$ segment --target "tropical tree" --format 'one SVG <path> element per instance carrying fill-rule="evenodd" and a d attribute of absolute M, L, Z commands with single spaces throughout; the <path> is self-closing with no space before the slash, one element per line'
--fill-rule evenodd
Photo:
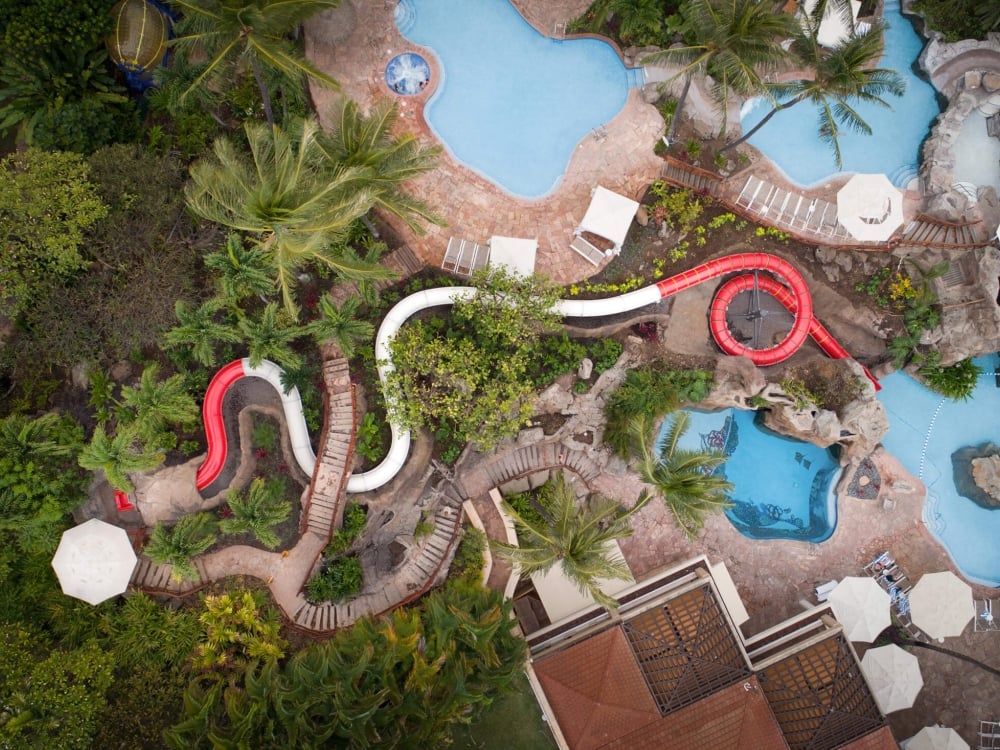
<path fill-rule="evenodd" d="M 259 477 L 252 481 L 245 491 L 231 490 L 227 497 L 227 503 L 233 515 L 219 521 L 219 529 L 226 534 L 252 533 L 256 539 L 270 549 L 276 548 L 281 541 L 272 528 L 288 519 L 291 512 L 291 504 L 283 498 L 286 482 L 280 477 L 273 477 L 267 480 Z"/>
<path fill-rule="evenodd" d="M 267 298 L 275 292 L 275 282 L 267 259 L 259 247 L 247 247 L 239 234 L 230 234 L 227 239 L 225 249 L 205 256 L 204 261 L 206 268 L 216 272 L 222 300 L 225 304 L 237 305 L 249 297 Z"/>
<path fill-rule="evenodd" d="M 357 168 L 338 168 L 329 162 L 321 147 L 319 126 L 314 119 L 305 119 L 286 130 L 279 128 L 272 130 L 259 123 L 248 123 L 244 126 L 252 158 L 248 159 L 228 138 L 217 139 L 213 149 L 214 157 L 196 163 L 191 169 L 192 181 L 185 190 L 189 208 L 200 217 L 256 237 L 289 313 L 298 313 L 293 294 L 299 270 L 310 264 L 319 264 L 350 280 L 391 278 L 391 271 L 346 255 L 337 242 L 345 237 L 351 225 L 373 205 L 376 190 L 361 183 L 365 171 Z"/>
<path fill-rule="evenodd" d="M 414 232 L 422 232 L 420 220 L 440 225 L 444 222 L 425 202 L 400 190 L 400 184 L 435 169 L 441 147 L 423 147 L 415 134 L 409 133 L 393 135 L 400 114 L 396 102 L 382 99 L 375 103 L 367 117 L 361 114 L 355 101 L 343 97 L 332 114 L 332 130 L 323 141 L 324 149 L 332 163 L 340 167 L 356 170 L 358 185 L 373 192 L 374 206 L 401 218 Z"/>
<path fill-rule="evenodd" d="M 206 690 L 206 680 L 191 681 L 181 721 L 165 734 L 169 746 L 186 750 L 215 747 L 292 747 L 311 750 L 334 747 L 387 749 L 446 745 L 453 726 L 471 721 L 506 690 L 523 665 L 525 643 L 511 631 L 511 604 L 497 592 L 478 587 L 450 585 L 425 597 L 418 607 L 398 609 L 379 618 L 365 617 L 350 627 L 338 630 L 329 641 L 306 646 L 283 664 L 268 659 L 258 669 L 244 670 L 242 686 L 231 680 L 224 687 L 218 681 Z"/>
<path fill-rule="evenodd" d="M 0 420 L 0 528 L 14 531 L 20 546 L 35 539 L 35 530 L 57 529 L 57 520 L 85 500 L 85 474 L 76 464 L 77 456 L 83 446 L 83 431 L 71 418 L 50 414 L 35 418 L 15 414 Z"/>
<path fill-rule="evenodd" d="M 659 0 L 614 0 L 611 6 L 611 10 L 618 19 L 618 33 L 623 43 L 630 44 L 640 41 L 656 40 L 664 23 L 663 3 Z"/>
<path fill-rule="evenodd" d="M 198 579 L 198 573 L 191 559 L 205 551 L 216 542 L 216 523 L 210 513 L 202 512 L 182 517 L 173 527 L 167 527 L 161 521 L 156 524 L 144 549 L 144 553 L 157 564 L 171 564 L 173 568 L 171 576 L 174 581 L 193 580 Z"/>
<path fill-rule="evenodd" d="M 71 278 L 88 265 L 88 259 L 82 250 L 85 231 L 107 215 L 108 209 L 90 180 L 88 166 L 80 155 L 69 153 L 48 153 L 34 148 L 7 156 L 0 164 L 0 233 L 4 244 L 0 262 L 0 297 L 9 315 L 14 315 L 34 302 L 36 295 L 52 292 L 49 287 L 53 279 L 64 280 Z"/>
<path fill-rule="evenodd" d="M 164 434 L 169 425 L 194 423 L 199 417 L 199 407 L 188 390 L 183 375 L 176 374 L 158 382 L 159 365 L 151 363 L 144 370 L 137 386 L 126 386 L 121 389 L 119 402 L 121 407 L 118 418 L 119 424 L 133 427 L 137 435 L 147 446 L 163 444 Z"/>
<path fill-rule="evenodd" d="M 631 536 L 630 518 L 649 502 L 651 495 L 643 492 L 631 508 L 625 509 L 614 498 L 592 497 L 579 507 L 575 491 L 561 473 L 556 477 L 549 509 L 539 506 L 540 518 L 534 518 L 519 512 L 508 502 L 503 503 L 504 510 L 513 518 L 518 541 L 515 545 L 491 541 L 491 545 L 497 553 L 514 564 L 521 575 L 544 572 L 558 565 L 562 573 L 584 593 L 606 608 L 615 610 L 617 602 L 598 588 L 602 579 L 629 580 L 630 573 L 624 560 L 612 554 L 611 542 Z"/>
<path fill-rule="evenodd" d="M 189 346 L 192 355 L 196 361 L 207 367 L 214 367 L 217 361 L 216 346 L 221 343 L 236 344 L 242 340 L 238 330 L 227 322 L 219 320 L 218 314 L 223 307 L 223 301 L 214 299 L 195 307 L 179 299 L 175 304 L 175 313 L 179 325 L 167 331 L 162 339 L 166 348 Z"/>
<path fill-rule="evenodd" d="M 218 678 L 220 672 L 243 672 L 257 669 L 261 663 L 280 660 L 284 655 L 287 643 L 281 636 L 280 621 L 274 609 L 266 605 L 263 592 L 238 591 L 206 596 L 203 600 L 203 610 L 198 619 L 202 627 L 202 636 L 194 651 L 191 662 L 192 668 L 208 674 L 210 679 Z"/>
<path fill-rule="evenodd" d="M 658 451 L 650 446 L 648 421 L 642 416 L 634 421 L 633 432 L 638 455 L 638 471 L 643 480 L 654 487 L 674 516 L 679 526 L 690 539 L 696 538 L 708 515 L 719 512 L 731 506 L 728 494 L 734 486 L 715 471 L 727 460 L 726 454 L 716 451 L 700 451 L 681 449 L 678 444 L 688 428 L 690 415 L 682 410 L 673 416 Z"/>
<path fill-rule="evenodd" d="M 820 46 L 812 20 L 804 20 L 792 40 L 791 51 L 802 63 L 802 67 L 812 73 L 811 77 L 769 85 L 777 100 L 771 110 L 739 139 L 725 146 L 722 150 L 727 150 L 749 139 L 777 113 L 805 101 L 812 102 L 819 110 L 819 137 L 832 148 L 838 169 L 843 166 L 838 137 L 844 129 L 871 135 L 871 128 L 855 109 L 855 102 L 871 103 L 888 108 L 892 107 L 883 97 L 887 95 L 902 96 L 905 90 L 905 81 L 895 70 L 873 67 L 884 53 L 883 25 L 876 21 L 866 33 L 853 33 L 830 48 Z"/>
<path fill-rule="evenodd" d="M 753 0 L 687 0 L 681 8 L 684 43 L 647 56 L 641 61 L 645 65 L 678 65 L 682 68 L 670 81 L 683 75 L 684 83 L 667 136 L 668 140 L 672 140 L 694 76 L 707 75 L 712 79 L 711 94 L 720 103 L 722 112 L 721 133 L 725 133 L 727 122 L 727 104 L 730 94 L 746 96 L 768 92 L 763 78 L 778 67 L 790 57 L 780 45 L 781 40 L 794 35 L 799 23 L 791 14 L 775 13 L 769 4 Z"/>
<path fill-rule="evenodd" d="M 359 297 L 353 296 L 346 298 L 338 308 L 328 294 L 319 300 L 319 316 L 307 324 L 306 329 L 318 344 L 329 342 L 335 344 L 345 358 L 349 359 L 354 356 L 357 342 L 371 340 L 374 335 L 374 326 L 367 321 L 359 319 L 358 314 L 361 302 Z"/>
<path fill-rule="evenodd" d="M 196 74 L 179 96 L 181 104 L 193 92 L 203 87 L 223 85 L 234 64 L 248 64 L 259 89 L 268 124 L 273 128 L 275 121 L 267 74 L 268 69 L 287 79 L 297 81 L 306 76 L 328 87 L 339 88 L 337 81 L 320 70 L 303 55 L 289 36 L 302 22 L 321 11 L 338 7 L 341 0 L 172 0 L 171 5 L 181 12 L 182 18 L 175 26 L 177 37 L 173 44 L 189 63 L 204 57 L 204 62 L 195 62 Z"/>
<path fill-rule="evenodd" d="M 485 451 L 517 433 L 531 413 L 530 395 L 534 388 L 529 375 L 534 362 L 538 335 L 555 332 L 560 317 L 553 311 L 559 290 L 550 282 L 537 277 L 522 278 L 493 267 L 472 277 L 477 293 L 455 301 L 445 327 L 415 320 L 402 327 L 389 344 L 394 370 L 387 374 L 382 394 L 398 419 L 409 428 L 428 426 L 445 431 L 462 444 L 473 441 Z"/>
<path fill-rule="evenodd" d="M 109 483 L 116 489 L 131 493 L 135 488 L 128 476 L 128 472 L 141 472 L 150 470 L 160 465 L 166 457 L 162 452 L 146 449 L 140 444 L 137 430 L 131 426 L 118 430 L 113 437 L 109 437 L 104 424 L 98 426 L 93 435 L 90 443 L 83 448 L 78 457 L 78 462 L 81 467 L 92 471 L 103 470 Z"/>
<path fill-rule="evenodd" d="M 304 328 L 295 325 L 291 317 L 275 303 L 270 303 L 255 317 L 244 316 L 238 321 L 238 326 L 248 347 L 248 358 L 252 366 L 257 367 L 266 359 L 270 359 L 284 366 L 299 370 L 302 365 L 302 357 L 292 349 L 291 342 L 303 334 Z"/>

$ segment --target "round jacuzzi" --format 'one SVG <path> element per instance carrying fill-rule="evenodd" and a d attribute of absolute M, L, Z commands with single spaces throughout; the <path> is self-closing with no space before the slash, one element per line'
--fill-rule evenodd
<path fill-rule="evenodd" d="M 430 68 L 426 60 L 417 53 L 403 53 L 392 58 L 387 65 L 385 75 L 386 82 L 390 89 L 401 95 L 413 95 L 423 91 L 430 79 Z"/>

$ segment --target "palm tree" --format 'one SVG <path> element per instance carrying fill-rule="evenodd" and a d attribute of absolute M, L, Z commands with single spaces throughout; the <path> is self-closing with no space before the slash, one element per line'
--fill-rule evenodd
<path fill-rule="evenodd" d="M 375 330 L 372 324 L 357 317 L 361 302 L 357 296 L 347 297 L 338 309 L 329 295 L 324 295 L 319 302 L 319 317 L 307 324 L 306 329 L 318 344 L 329 341 L 335 344 L 346 359 L 353 357 L 356 350 L 356 341 L 369 340 L 373 337 Z"/>
<path fill-rule="evenodd" d="M 225 250 L 205 255 L 204 263 L 207 268 L 217 273 L 222 301 L 226 304 L 237 305 L 245 299 L 254 296 L 264 299 L 275 292 L 275 283 L 270 271 L 270 266 L 263 252 L 257 247 L 246 247 L 241 237 L 237 234 L 231 234 L 227 239 Z"/>
<path fill-rule="evenodd" d="M 270 359 L 281 365 L 295 369 L 302 368 L 302 357 L 291 348 L 291 342 L 303 334 L 305 329 L 295 325 L 291 318 L 275 303 L 269 303 L 256 319 L 242 317 L 237 324 L 244 337 L 249 350 L 248 357 L 253 368 L 259 366 L 264 359 Z"/>
<path fill-rule="evenodd" d="M 196 361 L 207 367 L 214 367 L 216 363 L 216 344 L 220 343 L 235 344 L 241 341 L 240 335 L 234 327 L 225 322 L 221 322 L 216 318 L 224 303 L 216 298 L 195 308 L 180 300 L 175 303 L 175 314 L 180 324 L 166 332 L 163 339 L 165 347 L 190 346 L 192 355 Z"/>
<path fill-rule="evenodd" d="M 392 271 L 345 255 L 336 244 L 345 237 L 352 222 L 365 214 L 374 202 L 377 188 L 364 185 L 365 170 L 358 168 L 336 168 L 328 160 L 320 144 L 319 125 L 310 117 L 288 128 L 271 130 L 259 123 L 248 123 L 244 126 L 251 154 L 250 160 L 226 138 L 215 140 L 214 157 L 195 164 L 191 169 L 192 182 L 185 188 L 189 208 L 202 218 L 257 237 L 289 313 L 298 314 L 293 294 L 298 270 L 309 263 L 323 264 L 347 280 L 391 278 Z"/>
<path fill-rule="evenodd" d="M 633 423 L 633 431 L 639 459 L 638 470 L 643 480 L 654 487 L 674 515 L 678 525 L 693 540 L 703 526 L 706 516 L 732 506 L 727 494 L 732 491 L 733 485 L 715 472 L 728 459 L 724 453 L 713 451 L 705 452 L 679 449 L 679 442 L 688 428 L 689 414 L 682 411 L 673 417 L 659 451 L 655 452 L 650 446 L 648 420 L 644 417 L 637 417 Z"/>
<path fill-rule="evenodd" d="M 304 57 L 288 37 L 302 22 L 321 11 L 338 7 L 341 0 L 172 0 L 171 5 L 182 13 L 182 19 L 175 27 L 178 36 L 172 44 L 188 59 L 202 55 L 208 59 L 199 66 L 199 72 L 180 94 L 181 103 L 193 92 L 218 80 L 236 60 L 249 64 L 260 92 L 267 122 L 273 128 L 275 121 L 265 68 L 272 70 L 284 78 L 297 81 L 306 76 L 332 88 L 339 88 L 337 81 L 319 69 Z"/>
<path fill-rule="evenodd" d="M 132 492 L 136 488 L 126 474 L 130 472 L 148 471 L 160 465 L 166 459 L 162 452 L 150 451 L 138 444 L 138 434 L 134 428 L 128 428 L 118 431 L 113 438 L 109 438 L 104 425 L 99 425 L 95 431 L 90 443 L 84 447 L 78 458 L 78 462 L 81 467 L 92 471 L 103 470 L 109 483 L 117 490 Z"/>
<path fill-rule="evenodd" d="M 13 414 L 0 421 L 0 455 L 13 464 L 21 464 L 29 460 L 38 464 L 42 460 L 64 459 L 72 456 L 75 450 L 72 445 L 53 439 L 51 434 L 60 422 L 60 416 L 54 413 L 49 413 L 37 418 L 32 419 L 20 414 Z"/>
<path fill-rule="evenodd" d="M 660 51 L 644 58 L 643 65 L 678 64 L 683 67 L 674 77 L 684 76 L 684 84 L 667 136 L 672 141 L 693 78 L 697 75 L 710 75 L 713 81 L 712 95 L 722 108 L 722 134 L 727 129 L 726 104 L 731 93 L 745 96 L 768 92 L 762 76 L 778 68 L 789 56 L 780 45 L 781 39 L 792 36 L 798 27 L 798 21 L 790 14 L 774 13 L 770 4 L 752 0 L 687 0 L 682 9 L 685 44 Z"/>
<path fill-rule="evenodd" d="M 227 503 L 233 515 L 220 521 L 219 528 L 224 534 L 236 534 L 249 532 L 268 549 L 274 549 L 281 542 L 272 528 L 288 519 L 291 512 L 291 504 L 283 498 L 285 486 L 284 480 L 279 477 L 273 477 L 275 481 L 258 478 L 254 479 L 244 492 L 235 489 L 228 494 Z"/>
<path fill-rule="evenodd" d="M 327 156 L 334 165 L 355 170 L 361 187 L 372 191 L 375 206 L 401 218 L 414 232 L 423 232 L 418 220 L 440 225 L 444 222 L 425 202 L 399 191 L 403 182 L 435 169 L 441 147 L 422 147 L 415 134 L 409 133 L 394 136 L 392 132 L 398 120 L 398 108 L 395 102 L 380 100 L 373 105 L 370 115 L 366 117 L 361 114 L 355 101 L 345 98 L 340 101 L 332 116 L 333 129 L 322 143 Z"/>
<path fill-rule="evenodd" d="M 649 502 L 650 495 L 643 493 L 631 509 L 623 509 L 616 500 L 596 496 L 582 507 L 577 506 L 575 492 L 560 473 L 555 480 L 551 508 L 542 513 L 542 521 L 521 515 L 508 503 L 504 502 L 504 510 L 514 519 L 519 544 L 512 545 L 494 541 L 490 544 L 503 557 L 511 561 L 522 575 L 546 571 L 556 565 L 580 590 L 608 609 L 617 608 L 617 602 L 599 589 L 598 584 L 601 579 L 629 580 L 630 574 L 625 561 L 609 556 L 609 542 L 632 535 L 629 519 Z"/>
<path fill-rule="evenodd" d="M 127 386 L 122 388 L 120 396 L 120 404 L 127 409 L 133 410 L 132 418 L 127 423 L 135 429 L 139 438 L 148 444 L 155 444 L 170 424 L 186 424 L 194 422 L 199 416 L 198 406 L 186 387 L 184 377 L 177 373 L 162 381 L 156 381 L 159 370 L 158 364 L 152 363 L 143 370 L 138 387 Z"/>
<path fill-rule="evenodd" d="M 144 553 L 157 564 L 170 564 L 174 567 L 170 576 L 177 582 L 197 579 L 199 575 L 192 561 L 193 557 L 206 551 L 216 540 L 216 524 L 211 514 L 204 512 L 184 516 L 172 527 L 166 527 L 161 521 L 156 524 L 144 549 Z"/>
<path fill-rule="evenodd" d="M 880 58 L 884 50 L 883 25 L 874 21 L 870 30 L 862 34 L 854 33 L 831 48 L 821 47 L 816 38 L 816 28 L 811 20 L 805 20 L 793 38 L 791 51 L 812 73 L 812 77 L 771 85 L 771 90 L 778 98 L 771 111 L 739 139 L 725 146 L 722 150 L 727 150 L 747 140 L 779 112 L 804 101 L 811 101 L 819 110 L 819 137 L 833 149 L 838 169 L 843 167 L 838 137 L 842 127 L 868 135 L 873 131 L 854 108 L 853 102 L 868 102 L 891 108 L 884 95 L 901 96 L 905 90 L 905 80 L 892 69 L 872 67 Z"/>

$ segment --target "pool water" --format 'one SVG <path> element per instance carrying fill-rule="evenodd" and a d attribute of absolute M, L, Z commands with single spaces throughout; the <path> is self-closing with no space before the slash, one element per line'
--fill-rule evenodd
<path fill-rule="evenodd" d="M 804 187 L 817 184 L 840 172 L 885 173 L 896 186 L 904 188 L 917 176 L 920 147 L 940 109 L 935 89 L 912 71 L 925 42 L 901 13 L 899 0 L 886 0 L 884 18 L 888 26 L 885 36 L 885 52 L 879 65 L 896 71 L 906 80 L 906 92 L 902 97 L 884 96 L 891 109 L 864 102 L 851 101 L 860 116 L 873 130 L 870 136 L 848 131 L 839 136 L 843 167 L 838 171 L 831 147 L 821 141 L 818 135 L 819 108 L 807 101 L 778 113 L 750 139 L 750 143 L 765 153 L 792 182 Z M 744 133 L 762 119 L 771 108 L 762 98 L 747 103 L 740 116 Z"/>
<path fill-rule="evenodd" d="M 884 447 L 927 487 L 927 497 L 923 512 L 923 520 L 932 534 L 946 549 L 955 564 L 966 578 L 976 583 L 996 587 L 1000 584 L 1000 510 L 987 509 L 960 493 L 956 483 L 952 456 L 959 449 L 1000 443 L 1000 393 L 994 373 L 998 364 L 997 357 L 981 357 L 975 361 L 984 371 L 970 400 L 958 402 L 942 398 L 903 373 L 897 372 L 882 380 L 883 390 L 878 394 L 889 415 L 890 429 L 883 441 Z"/>
<path fill-rule="evenodd" d="M 724 450 L 729 458 L 720 470 L 735 487 L 730 496 L 734 506 L 726 511 L 726 516 L 735 528 L 748 537 L 755 539 L 786 539 L 816 543 L 828 539 L 836 527 L 836 499 L 834 491 L 841 469 L 828 450 L 778 435 L 757 425 L 753 411 L 731 409 L 708 413 L 691 410 L 688 430 L 679 444 L 681 448 L 699 450 Z M 665 420 L 658 441 L 662 439 L 669 420 Z"/>
<path fill-rule="evenodd" d="M 600 138 L 601 128 L 620 112 L 626 101 L 630 82 L 636 83 L 634 71 L 628 71 L 610 44 L 594 39 L 556 40 L 542 36 L 520 16 L 508 0 L 400 0 L 395 13 L 396 24 L 405 38 L 430 50 L 437 57 L 442 77 L 423 113 L 430 127 L 455 159 L 517 197 L 540 198 L 553 190 L 559 182 L 578 143 L 590 134 Z"/>

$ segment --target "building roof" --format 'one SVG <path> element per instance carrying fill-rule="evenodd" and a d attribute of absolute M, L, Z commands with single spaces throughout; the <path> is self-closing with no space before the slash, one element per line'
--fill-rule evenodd
<path fill-rule="evenodd" d="M 607 743 L 661 718 L 621 627 L 615 627 L 576 644 L 536 663 L 534 667 L 536 675 L 571 747 L 581 750 L 604 747 Z"/>
<path fill-rule="evenodd" d="M 751 676 L 745 682 L 735 684 L 714 693 L 708 697 L 664 717 L 655 724 L 645 726 L 605 746 L 606 750 L 659 750 L 666 747 L 677 750 L 788 750 L 783 734 L 755 678 Z"/>

